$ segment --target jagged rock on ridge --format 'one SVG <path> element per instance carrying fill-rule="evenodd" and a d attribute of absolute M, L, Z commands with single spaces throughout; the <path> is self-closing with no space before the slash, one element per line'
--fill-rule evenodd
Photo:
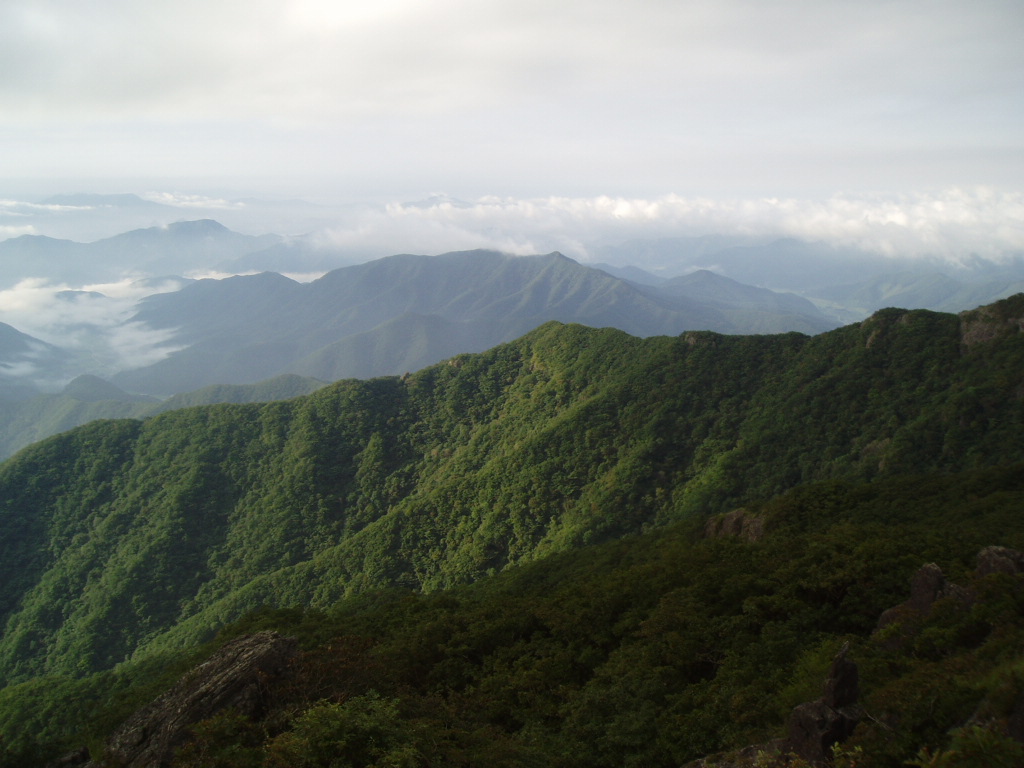
<path fill-rule="evenodd" d="M 788 726 L 788 735 L 782 751 L 793 753 L 815 766 L 824 766 L 830 758 L 832 747 L 848 739 L 859 721 L 861 714 L 857 704 L 859 693 L 859 672 L 856 664 L 847 658 L 850 644 L 845 644 L 833 661 L 823 687 L 823 696 L 817 700 L 799 705 L 792 712 Z"/>
<path fill-rule="evenodd" d="M 910 596 L 906 602 L 882 612 L 877 624 L 877 629 L 883 629 L 891 625 L 925 617 L 938 600 L 950 597 L 961 600 L 966 604 L 970 602 L 972 597 L 968 590 L 948 582 L 939 566 L 934 563 L 930 563 L 921 567 L 911 578 Z"/>
<path fill-rule="evenodd" d="M 1024 553 L 1003 546 L 989 546 L 980 551 L 978 557 L 978 563 L 975 574 L 980 578 L 994 573 L 1001 573 L 1011 575 L 1016 575 L 1024 572 Z"/>
<path fill-rule="evenodd" d="M 191 726 L 230 708 L 247 717 L 258 716 L 266 706 L 267 681 L 282 674 L 297 651 L 297 641 L 268 630 L 239 638 L 227 644 L 206 661 L 188 673 L 169 691 L 138 711 L 116 730 L 107 743 L 104 758 L 122 768 L 162 768 L 170 765 L 175 751 L 188 740 Z M 85 762 L 86 768 L 99 768 L 103 763 Z"/>
<path fill-rule="evenodd" d="M 739 508 L 723 514 L 711 516 L 706 522 L 703 534 L 704 538 L 718 538 L 727 536 L 736 537 L 749 542 L 759 541 L 764 536 L 764 518 L 750 513 L 747 509 Z"/>

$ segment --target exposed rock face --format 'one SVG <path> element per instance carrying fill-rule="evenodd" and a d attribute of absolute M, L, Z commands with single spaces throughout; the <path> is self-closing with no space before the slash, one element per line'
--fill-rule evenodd
<path fill-rule="evenodd" d="M 267 682 L 281 674 L 297 651 L 297 640 L 268 631 L 239 638 L 226 645 L 210 658 L 183 677 L 171 690 L 134 714 L 112 735 L 107 745 L 105 762 L 125 768 L 155 768 L 169 766 L 175 750 L 188 740 L 190 726 L 229 708 L 247 717 L 257 716 L 266 704 Z M 88 762 L 86 768 L 99 768 L 98 763 Z"/>
<path fill-rule="evenodd" d="M 831 757 L 831 747 L 849 738 L 860 719 L 860 713 L 857 703 L 859 692 L 859 672 L 856 664 L 847 658 L 849 647 L 847 643 L 833 661 L 823 687 L 823 694 L 820 699 L 802 704 L 793 710 L 788 725 L 788 735 L 782 751 L 794 753 L 814 766 L 824 766 Z"/>
<path fill-rule="evenodd" d="M 791 712 L 787 738 L 749 747 L 733 752 L 709 756 L 686 764 L 683 768 L 747 768 L 761 764 L 760 754 L 775 756 L 789 764 L 788 759 L 795 755 L 813 766 L 825 766 L 829 764 L 833 746 L 846 740 L 851 736 L 862 714 L 857 704 L 859 694 L 859 672 L 856 664 L 848 658 L 849 644 L 845 644 L 834 659 L 824 682 L 822 695 L 819 699 L 799 705 Z"/>
<path fill-rule="evenodd" d="M 948 582 L 938 565 L 932 563 L 924 566 L 911 577 L 911 594 L 907 601 L 882 613 L 877 624 L 879 630 L 894 624 L 903 625 L 899 632 L 887 641 L 890 646 L 897 647 L 915 634 L 921 621 L 928 616 L 937 601 L 948 598 L 958 601 L 965 609 L 969 609 L 980 598 L 975 590 Z M 1024 573 L 1024 553 L 1003 546 L 990 546 L 981 550 L 978 555 L 975 577 L 980 578 L 998 573 L 1013 575 Z"/>
<path fill-rule="evenodd" d="M 741 508 L 726 513 L 710 517 L 704 526 L 704 538 L 716 538 L 728 536 L 736 537 L 746 541 L 758 541 L 764 536 L 764 519 Z"/>
<path fill-rule="evenodd" d="M 937 601 L 949 597 L 961 600 L 966 605 L 971 602 L 972 596 L 968 590 L 947 581 L 941 569 L 935 563 L 929 563 L 919 569 L 911 578 L 910 596 L 907 601 L 883 612 L 878 621 L 877 628 L 881 629 L 898 622 L 906 622 L 922 618 L 928 615 Z"/>
<path fill-rule="evenodd" d="M 979 345 L 987 343 L 1001 337 L 1024 332 L 1024 318 L 1021 314 L 1023 300 L 1020 293 L 993 305 L 960 313 L 960 329 L 962 346 L 967 352 Z"/>
<path fill-rule="evenodd" d="M 1006 547 L 996 546 L 990 546 L 981 550 L 978 556 L 976 575 L 982 577 L 996 573 L 1001 573 L 1011 575 L 1016 575 L 1024 572 L 1024 554 Z"/>

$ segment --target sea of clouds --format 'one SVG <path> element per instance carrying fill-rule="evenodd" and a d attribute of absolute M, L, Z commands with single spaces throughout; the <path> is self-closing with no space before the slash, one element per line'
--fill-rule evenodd
<path fill-rule="evenodd" d="M 611 196 L 522 198 L 487 196 L 467 201 L 440 194 L 411 202 L 336 205 L 296 201 L 276 202 L 156 191 L 141 195 L 158 208 L 124 209 L 103 205 L 67 206 L 0 199 L 0 238 L 58 233 L 73 240 L 76 231 L 96 235 L 98 225 L 110 236 L 130 229 L 210 217 L 244 234 L 266 234 L 272 224 L 302 240 L 307 246 L 335 253 L 340 266 L 398 253 L 428 254 L 482 248 L 523 255 L 558 251 L 583 262 L 606 261 L 609 248 L 628 241 L 720 235 L 764 242 L 779 238 L 792 238 L 894 257 L 938 257 L 954 267 L 978 258 L 998 262 L 1024 255 L 1024 194 L 981 187 L 899 195 L 838 194 L 819 200 L 784 198 L 717 199 L 668 195 L 646 198 Z M 142 282 L 137 271 L 120 281 L 86 285 L 57 284 L 44 274 L 0 288 L 0 321 L 45 341 L 94 356 L 98 372 L 153 363 L 173 350 L 171 332 L 153 330 L 131 320 L 136 302 L 153 293 L 180 289 L 182 281 Z M 204 268 L 183 277 L 227 276 Z M 673 275 L 671 264 L 658 266 L 662 275 Z"/>
<path fill-rule="evenodd" d="M 781 238 L 793 238 L 890 256 L 931 256 L 957 264 L 973 257 L 999 261 L 1024 252 L 1024 195 L 987 188 L 952 189 L 939 192 L 902 195 L 837 195 L 821 200 L 787 198 L 717 199 L 667 195 L 648 199 L 605 196 L 581 198 L 557 197 L 526 199 L 488 196 L 467 203 L 441 195 L 414 204 L 398 203 L 363 209 L 322 230 L 315 236 L 322 246 L 378 256 L 401 252 L 430 253 L 473 248 L 489 248 L 515 254 L 532 254 L 558 251 L 582 261 L 598 260 L 604 247 L 632 240 L 727 235 L 766 241 Z"/>

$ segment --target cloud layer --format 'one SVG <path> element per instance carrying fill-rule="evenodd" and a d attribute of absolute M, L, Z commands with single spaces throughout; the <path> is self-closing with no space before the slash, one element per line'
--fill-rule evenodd
<path fill-rule="evenodd" d="M 712 199 L 670 195 L 651 199 L 614 197 L 517 199 L 489 197 L 468 204 L 441 198 L 414 205 L 393 205 L 366 212 L 338 227 L 325 230 L 318 236 L 324 246 L 376 256 L 399 252 L 429 253 L 481 247 L 522 254 L 560 251 L 579 260 L 594 260 L 604 247 L 628 240 L 723 235 L 767 239 L 790 237 L 892 256 L 934 256 L 956 263 L 975 255 L 996 261 L 1024 251 L 1024 195 L 980 188 L 908 195 L 838 195 L 822 200 L 788 198 Z"/>
<path fill-rule="evenodd" d="M 157 362 L 177 348 L 170 343 L 171 332 L 153 330 L 137 322 L 129 322 L 135 303 L 144 296 L 164 290 L 176 290 L 181 287 L 181 282 L 170 280 L 161 285 L 147 287 L 127 280 L 112 284 L 83 286 L 79 288 L 52 284 L 44 279 L 29 279 L 0 292 L 0 320 L 31 336 L 81 356 L 81 368 L 97 375 L 110 375 L 117 371 Z"/>

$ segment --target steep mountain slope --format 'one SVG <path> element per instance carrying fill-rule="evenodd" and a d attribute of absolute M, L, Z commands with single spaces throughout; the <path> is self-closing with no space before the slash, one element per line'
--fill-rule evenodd
<path fill-rule="evenodd" d="M 1024 295 L 962 316 L 887 310 L 862 323 L 810 338 L 796 334 L 747 338 L 692 331 L 679 337 L 635 339 L 619 331 L 550 324 L 481 355 L 466 355 L 404 377 L 340 382 L 305 398 L 262 405 L 226 405 L 172 411 L 149 420 L 97 422 L 31 447 L 0 467 L 2 531 L 0 609 L 7 627 L 0 645 L 0 667 L 7 678 L 104 668 L 132 655 L 141 644 L 174 646 L 203 638 L 224 621 L 260 605 L 330 604 L 343 595 L 394 584 L 430 590 L 471 581 L 508 565 L 695 515 L 721 512 L 823 478 L 871 479 L 896 473 L 956 470 L 1024 460 L 1024 400 L 1020 395 L 1020 372 L 1024 367 Z"/>
<path fill-rule="evenodd" d="M 135 319 L 152 328 L 175 329 L 174 342 L 188 346 L 154 365 L 120 374 L 114 381 L 128 390 L 159 394 L 192 389 L 211 383 L 248 382 L 286 372 L 326 379 L 394 374 L 419 368 L 456 353 L 480 351 L 512 339 L 549 320 L 613 327 L 641 336 L 677 333 L 686 329 L 708 329 L 731 333 L 749 331 L 753 327 L 817 332 L 832 327 L 811 305 L 771 309 L 760 294 L 755 307 L 690 290 L 685 296 L 636 286 L 558 255 L 515 257 L 475 250 L 432 257 L 401 255 L 336 270 L 304 286 L 270 274 L 196 283 L 179 292 L 150 297 L 143 302 Z M 754 324 L 749 315 L 760 314 Z"/>
<path fill-rule="evenodd" d="M 406 765 L 675 768 L 707 753 L 736 750 L 709 763 L 750 768 L 793 768 L 773 753 L 815 745 L 786 721 L 820 695 L 830 662 L 845 644 L 845 660 L 859 668 L 859 685 L 846 686 L 860 721 L 836 764 L 875 768 L 903 768 L 914 756 L 953 760 L 952 750 L 972 749 L 983 766 L 1018 766 L 1024 754 L 1019 720 L 1024 639 L 1023 464 L 951 474 L 901 476 L 864 485 L 838 482 L 807 485 L 763 505 L 704 520 L 696 519 L 522 565 L 465 587 L 425 595 L 393 590 L 342 600 L 321 610 L 259 609 L 224 630 L 212 644 L 151 657 L 85 678 L 51 676 L 0 690 L 0 767 L 24 768 L 88 744 L 94 760 L 151 766 L 154 754 L 178 745 L 175 768 L 319 766 L 374 750 L 406 756 Z M 293 653 L 286 666 L 275 653 L 265 665 L 250 650 Z"/>

